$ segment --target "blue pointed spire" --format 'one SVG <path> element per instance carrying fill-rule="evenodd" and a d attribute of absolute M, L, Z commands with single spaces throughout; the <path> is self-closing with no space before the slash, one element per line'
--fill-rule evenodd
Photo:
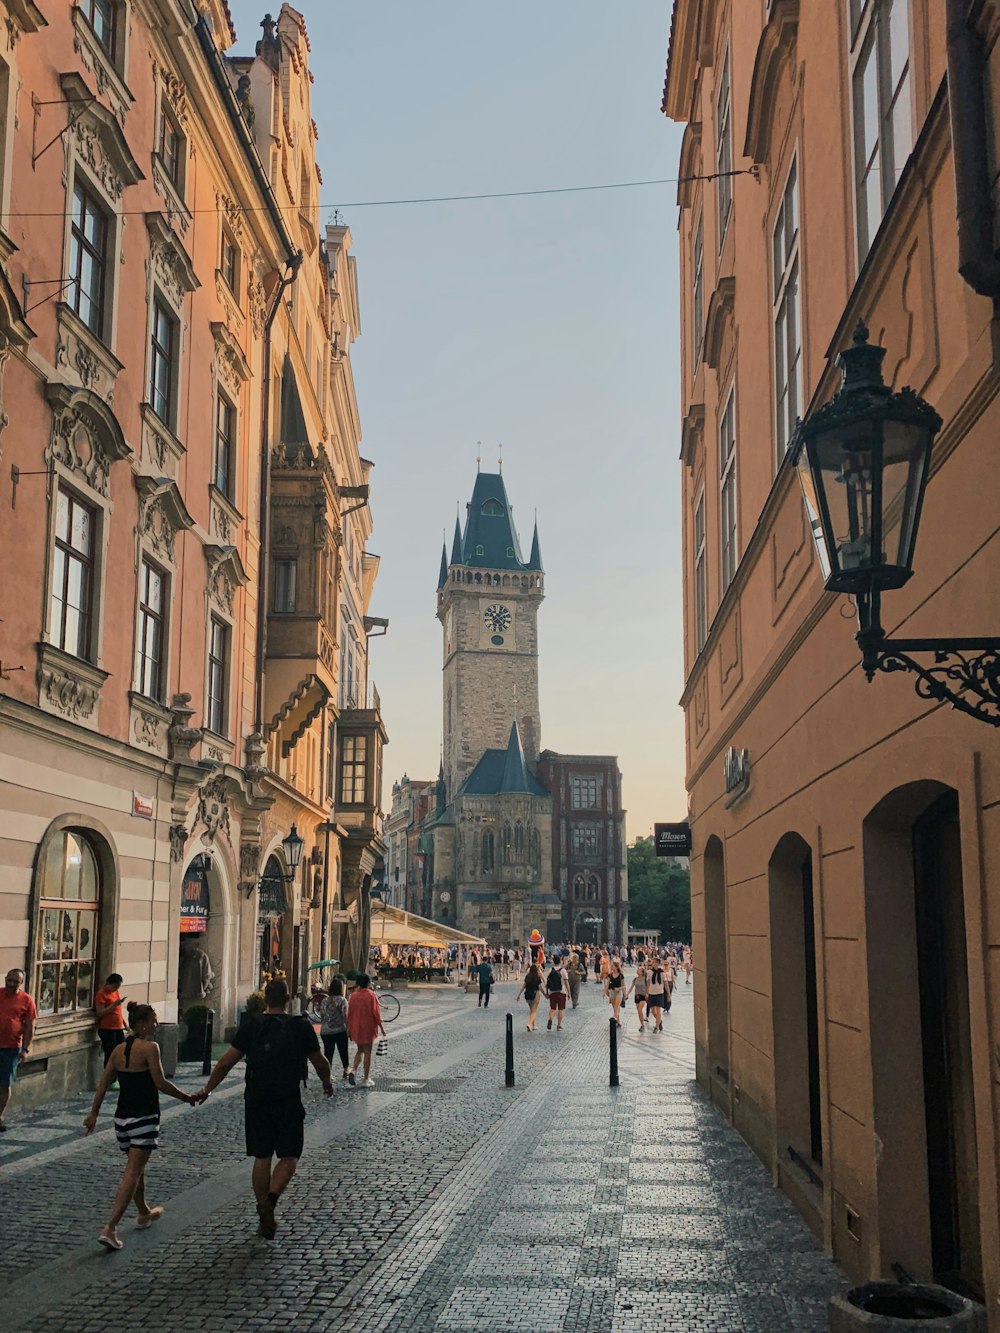
<path fill-rule="evenodd" d="M 510 505 L 502 475 L 480 472 L 476 478 L 468 513 L 463 542 L 463 563 L 468 566 L 485 568 L 519 570 L 525 568 Z"/>
<path fill-rule="evenodd" d="M 500 793 L 518 793 L 531 792 L 533 788 L 528 774 L 517 721 L 515 720 L 512 725 L 505 758 L 503 774 L 499 789 Z"/>
<path fill-rule="evenodd" d="M 533 571 L 543 572 L 543 567 L 540 552 L 540 547 L 537 523 L 537 518 L 535 523 L 530 557 L 528 564 L 528 568 Z"/>
<path fill-rule="evenodd" d="M 465 563 L 463 559 L 461 526 L 459 518 L 456 515 L 456 522 L 450 563 L 453 565 L 461 565 Z"/>
<path fill-rule="evenodd" d="M 447 550 L 443 541 L 438 584 L 437 587 L 439 591 L 447 582 L 448 573 Z"/>

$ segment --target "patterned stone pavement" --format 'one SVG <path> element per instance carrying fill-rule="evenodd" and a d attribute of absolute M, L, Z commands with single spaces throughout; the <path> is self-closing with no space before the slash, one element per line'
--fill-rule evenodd
<path fill-rule="evenodd" d="M 143 1234 L 124 1224 L 125 1251 L 106 1257 L 94 1243 L 122 1165 L 109 1126 L 88 1140 L 76 1132 L 90 1095 L 18 1119 L 0 1145 L 0 1278 L 5 1288 L 3 1326 L 24 1330 L 153 1330 L 294 1329 L 529 1330 L 533 1333 L 822 1330 L 828 1295 L 847 1284 L 761 1166 L 694 1084 L 690 989 L 680 988 L 664 1035 L 638 1034 L 633 1013 L 620 1042 L 621 1087 L 608 1088 L 608 1010 L 593 984 L 584 987 L 580 1009 L 567 1015 L 565 1032 L 526 1034 L 521 1012 L 515 1026 L 517 1087 L 503 1089 L 503 1018 L 516 988 L 499 986 L 489 1011 L 478 1010 L 473 996 L 407 993 L 373 1092 L 341 1088 L 324 1103 L 313 1080 L 309 1088 L 306 1156 L 280 1209 L 277 1241 L 258 1241 L 241 1140 L 241 1100 L 236 1077 L 204 1107 L 193 1111 L 172 1103 L 150 1179 L 151 1196 L 168 1207 L 164 1221 Z M 193 1069 L 178 1081 L 201 1085 Z"/>

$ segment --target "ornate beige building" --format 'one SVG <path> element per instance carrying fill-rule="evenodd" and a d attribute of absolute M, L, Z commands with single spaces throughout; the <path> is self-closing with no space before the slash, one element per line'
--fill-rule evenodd
<path fill-rule="evenodd" d="M 363 950 L 365 878 L 380 848 L 380 749 L 385 736 L 366 664 L 376 560 L 364 553 L 372 519 L 348 354 L 361 325 L 349 231 L 321 227 L 306 25 L 291 5 L 265 24 L 254 57 L 227 57 L 235 37 L 225 0 L 201 2 L 198 23 L 174 0 L 112 0 L 53 8 L 10 2 L 0 32 L 0 364 L 3 422 L 18 421 L 0 437 L 8 489 L 0 563 L 0 966 L 23 966 L 42 1018 L 19 1084 L 21 1105 L 85 1084 L 95 1065 L 92 992 L 108 970 L 121 971 L 130 998 L 150 1000 L 169 1023 L 196 993 L 183 991 L 182 941 L 197 940 L 215 975 L 207 1000 L 227 1028 L 266 965 L 282 965 L 297 985 L 320 952 Z M 327 917 L 343 895 L 363 902 L 350 938 L 333 936 Z M 300 866 L 289 865 L 293 826 L 304 844 Z"/>

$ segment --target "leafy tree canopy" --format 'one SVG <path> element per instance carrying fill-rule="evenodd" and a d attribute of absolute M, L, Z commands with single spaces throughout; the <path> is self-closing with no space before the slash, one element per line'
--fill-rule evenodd
<path fill-rule="evenodd" d="M 690 872 L 670 859 L 657 857 L 652 837 L 639 838 L 627 849 L 629 897 L 629 923 L 632 928 L 660 929 L 662 941 L 691 942 Z"/>

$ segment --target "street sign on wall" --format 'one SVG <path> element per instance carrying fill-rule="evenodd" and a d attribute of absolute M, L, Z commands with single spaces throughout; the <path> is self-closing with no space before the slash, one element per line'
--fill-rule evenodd
<path fill-rule="evenodd" d="M 691 851 L 691 834 L 689 822 L 676 823 L 654 823 L 654 843 L 656 856 L 689 856 Z"/>

